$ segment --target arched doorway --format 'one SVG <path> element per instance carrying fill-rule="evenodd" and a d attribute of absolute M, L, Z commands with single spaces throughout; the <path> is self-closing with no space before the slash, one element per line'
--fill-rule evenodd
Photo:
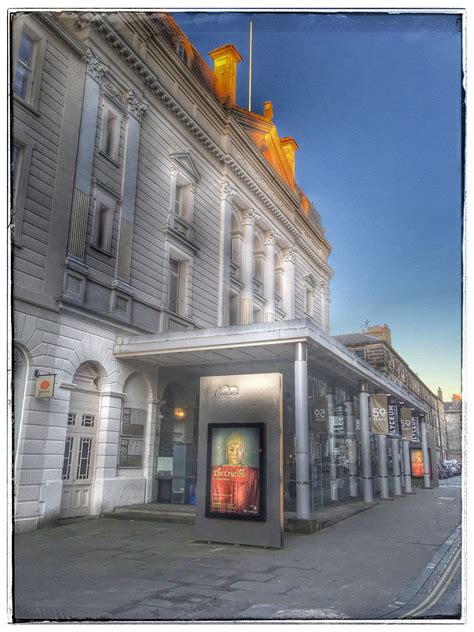
<path fill-rule="evenodd" d="M 91 510 L 91 500 L 94 478 L 97 447 L 97 435 L 100 417 L 100 377 L 98 369 L 93 363 L 84 363 L 76 372 L 72 382 L 77 385 L 71 396 L 67 424 L 67 431 L 62 472 L 63 484 L 60 517 L 65 518 L 89 515 Z"/>
<path fill-rule="evenodd" d="M 12 385 L 13 389 L 13 407 L 12 412 L 13 434 L 13 451 L 16 467 L 16 462 L 18 451 L 18 447 L 20 435 L 20 430 L 24 404 L 28 365 L 26 356 L 22 350 L 15 345 L 13 351 L 13 361 L 12 365 L 13 375 Z"/>

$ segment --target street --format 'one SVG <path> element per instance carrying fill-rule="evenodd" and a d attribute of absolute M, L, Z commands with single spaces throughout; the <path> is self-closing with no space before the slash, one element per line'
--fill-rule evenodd
<path fill-rule="evenodd" d="M 324 530 L 310 535 L 285 534 L 285 549 L 277 550 L 197 542 L 193 538 L 193 526 L 162 523 L 107 519 L 92 519 L 18 535 L 15 540 L 14 613 L 16 620 L 155 620 L 160 621 L 243 620 L 331 620 L 459 618 L 461 599 L 460 552 L 461 476 L 442 481 L 440 488 L 429 490 L 417 488 L 414 495 L 379 503 L 372 508 Z"/>

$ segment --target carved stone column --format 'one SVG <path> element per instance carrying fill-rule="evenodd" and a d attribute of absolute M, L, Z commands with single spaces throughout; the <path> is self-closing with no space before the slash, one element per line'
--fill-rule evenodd
<path fill-rule="evenodd" d="M 264 279 L 264 287 L 265 307 L 264 318 L 265 322 L 270 322 L 275 320 L 275 246 L 278 236 L 274 229 L 265 234 L 264 245 L 265 243 L 265 256 Z"/>
<path fill-rule="evenodd" d="M 218 326 L 226 326 L 229 324 L 230 280 L 231 273 L 232 232 L 232 201 L 236 193 L 227 182 L 223 182 L 221 189 L 221 225 L 220 248 L 220 273 L 219 296 Z"/>
<path fill-rule="evenodd" d="M 241 276 L 243 287 L 241 295 L 241 324 L 249 324 L 253 322 L 253 268 L 254 246 L 254 228 L 256 220 L 258 216 L 254 209 L 249 209 L 243 212 L 243 236 L 242 253 Z"/>
<path fill-rule="evenodd" d="M 283 305 L 287 320 L 295 318 L 295 296 L 294 287 L 295 283 L 294 279 L 295 275 L 296 250 L 291 246 L 287 251 L 283 253 L 284 286 L 283 293 Z"/>

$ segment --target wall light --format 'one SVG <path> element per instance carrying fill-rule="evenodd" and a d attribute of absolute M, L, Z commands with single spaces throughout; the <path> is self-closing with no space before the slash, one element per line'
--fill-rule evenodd
<path fill-rule="evenodd" d="M 178 407 L 174 409 L 173 414 L 174 417 L 179 419 L 183 419 L 186 418 L 186 413 L 185 409 Z"/>

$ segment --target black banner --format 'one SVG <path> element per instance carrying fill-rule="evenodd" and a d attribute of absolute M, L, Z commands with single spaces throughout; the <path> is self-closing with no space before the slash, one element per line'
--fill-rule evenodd
<path fill-rule="evenodd" d="M 419 417 L 417 416 L 412 416 L 411 419 L 411 441 L 418 442 L 420 441 L 419 424 Z"/>
<path fill-rule="evenodd" d="M 326 397 L 316 397 L 312 400 L 313 402 L 312 427 L 314 433 L 328 433 L 328 417 L 327 402 Z"/>
<path fill-rule="evenodd" d="M 344 419 L 344 405 L 337 405 L 335 408 L 335 413 L 333 425 L 333 430 L 334 434 L 339 435 L 343 435 L 345 430 Z"/>

